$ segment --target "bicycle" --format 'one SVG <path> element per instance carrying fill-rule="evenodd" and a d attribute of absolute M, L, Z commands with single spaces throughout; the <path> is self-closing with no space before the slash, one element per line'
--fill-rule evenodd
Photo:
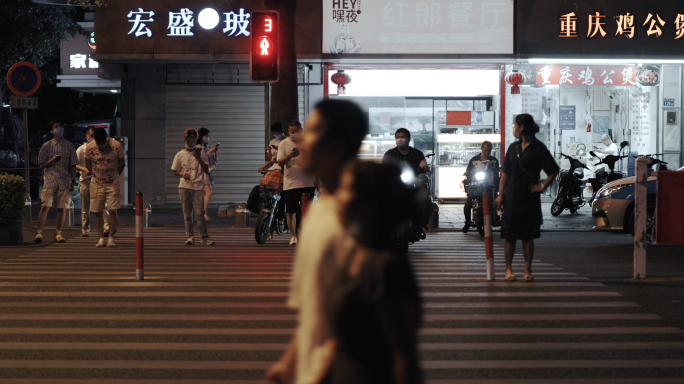
<path fill-rule="evenodd" d="M 281 190 L 268 185 L 260 185 L 260 193 L 261 201 L 259 205 L 259 216 L 255 228 L 255 239 L 259 245 L 267 242 L 275 230 L 279 234 L 284 234 L 286 225 L 284 213 L 282 208 L 283 204 L 279 204 L 281 199 Z"/>

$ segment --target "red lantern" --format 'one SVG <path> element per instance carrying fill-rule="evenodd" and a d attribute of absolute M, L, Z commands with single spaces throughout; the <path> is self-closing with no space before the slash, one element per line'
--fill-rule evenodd
<path fill-rule="evenodd" d="M 344 72 L 344 70 L 338 70 L 337 73 L 333 74 L 331 78 L 332 82 L 337 85 L 337 94 L 342 95 L 346 93 L 345 85 L 349 84 L 352 79 L 350 75 Z"/>
<path fill-rule="evenodd" d="M 520 94 L 520 89 L 519 85 L 523 84 L 525 81 L 525 77 L 521 72 L 520 74 L 517 70 L 513 70 L 512 72 L 506 75 L 505 79 L 508 84 L 512 86 L 511 90 L 511 94 Z"/>

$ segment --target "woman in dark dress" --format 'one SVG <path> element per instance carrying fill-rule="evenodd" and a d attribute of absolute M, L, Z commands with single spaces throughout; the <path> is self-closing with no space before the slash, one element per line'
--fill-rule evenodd
<path fill-rule="evenodd" d="M 500 184 L 500 193 L 495 202 L 496 207 L 503 205 L 504 213 L 502 220 L 502 238 L 506 239 L 505 250 L 506 280 L 515 281 L 517 277 L 513 274 L 512 262 L 517 240 L 522 240 L 525 263 L 524 281 L 534 281 L 531 267 L 534 254 L 534 244 L 533 239 L 540 238 L 540 227 L 543 221 L 541 208 L 540 195 L 555 179 L 559 168 L 553 157 L 543 143 L 536 139 L 535 134 L 539 132 L 539 127 L 534 121 L 532 116 L 528 114 L 521 114 L 516 116 L 515 121 L 514 136 L 520 139 L 509 146 L 503 166 Z M 542 169 L 548 176 L 544 183 L 540 185 L 540 173 Z"/>
<path fill-rule="evenodd" d="M 407 205 L 401 195 L 404 190 L 401 180 L 401 172 L 397 167 L 369 162 L 354 162 L 348 166 L 341 179 L 340 187 L 336 194 L 341 222 L 347 231 L 347 241 L 337 258 L 337 275 L 326 298 L 326 311 L 331 322 L 334 336 L 334 355 L 329 364 L 329 369 L 322 384 L 420 384 L 422 380 L 418 361 L 417 348 L 418 331 L 421 319 L 421 303 L 417 286 L 410 263 L 406 256 L 393 250 L 391 231 L 396 230 L 392 224 L 401 222 L 401 210 L 396 207 Z"/>

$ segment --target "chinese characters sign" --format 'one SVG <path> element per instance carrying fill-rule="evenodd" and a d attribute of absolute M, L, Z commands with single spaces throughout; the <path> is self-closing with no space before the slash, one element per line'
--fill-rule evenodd
<path fill-rule="evenodd" d="M 588 14 L 587 21 L 584 28 L 582 23 L 578 21 L 579 15 L 574 12 L 571 12 L 560 16 L 560 30 L 559 37 L 564 38 L 575 38 L 580 36 L 584 32 L 580 29 L 586 28 L 586 37 L 591 38 L 600 37 L 605 38 L 615 30 L 614 36 L 623 36 L 631 39 L 635 37 L 637 29 L 641 29 L 646 36 L 652 36 L 659 37 L 663 36 L 663 28 L 668 23 L 659 13 L 647 13 L 642 24 L 633 14 L 628 12 L 618 15 L 611 15 L 611 17 L 600 12 L 596 12 Z M 684 14 L 679 13 L 670 21 L 675 27 L 675 34 L 674 39 L 679 39 L 684 37 Z M 615 22 L 607 21 L 614 18 Z"/>
<path fill-rule="evenodd" d="M 184 36 L 189 37 L 195 35 L 193 31 L 195 27 L 195 12 L 188 8 L 181 8 L 177 12 L 171 11 L 168 14 L 167 36 Z M 155 12 L 151 10 L 146 10 L 139 7 L 137 11 L 131 10 L 127 15 L 128 21 L 133 26 L 127 34 L 140 38 L 151 38 L 153 35 L 151 24 L 155 22 L 154 18 Z M 238 13 L 232 11 L 228 12 L 224 12 L 224 24 L 223 33 L 227 36 L 231 37 L 244 36 L 249 36 L 250 13 L 246 13 L 244 9 L 240 8 Z M 218 24 L 209 20 L 201 19 L 199 25 L 205 29 L 213 29 Z M 205 8 L 200 15 L 202 17 L 210 16 L 218 13 L 210 8 Z"/>
<path fill-rule="evenodd" d="M 76 69 L 85 69 L 89 68 L 94 69 L 100 68 L 98 62 L 90 58 L 90 54 L 82 54 L 78 53 L 69 55 L 69 68 Z"/>
<path fill-rule="evenodd" d="M 538 65 L 536 69 L 536 84 L 541 85 L 595 85 L 618 86 L 632 86 L 636 85 L 636 66 L 605 66 L 585 65 L 581 66 L 573 65 Z"/>
<path fill-rule="evenodd" d="M 344 54 L 354 53 L 375 54 L 403 53 L 408 54 L 513 54 L 513 2 L 509 0 L 473 0 L 469 1 L 439 0 L 426 1 L 420 0 L 376 0 L 372 1 L 350 0 L 323 0 L 323 53 Z"/>

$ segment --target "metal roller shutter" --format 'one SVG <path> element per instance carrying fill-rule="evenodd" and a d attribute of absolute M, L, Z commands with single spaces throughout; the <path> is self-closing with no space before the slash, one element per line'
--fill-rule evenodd
<path fill-rule="evenodd" d="M 251 189 L 259 183 L 261 177 L 256 170 L 264 164 L 264 130 L 265 124 L 264 87 L 244 85 L 167 85 L 167 141 L 166 155 L 167 170 L 171 170 L 171 165 L 175 154 L 184 147 L 183 132 L 189 128 L 197 129 L 204 127 L 210 130 L 210 145 L 221 143 L 219 151 L 219 163 L 213 173 L 215 183 L 211 205 L 233 201 L 246 201 Z M 172 171 L 168 171 L 166 182 L 166 204 L 180 204 L 178 192 L 178 178 L 174 176 Z"/>

